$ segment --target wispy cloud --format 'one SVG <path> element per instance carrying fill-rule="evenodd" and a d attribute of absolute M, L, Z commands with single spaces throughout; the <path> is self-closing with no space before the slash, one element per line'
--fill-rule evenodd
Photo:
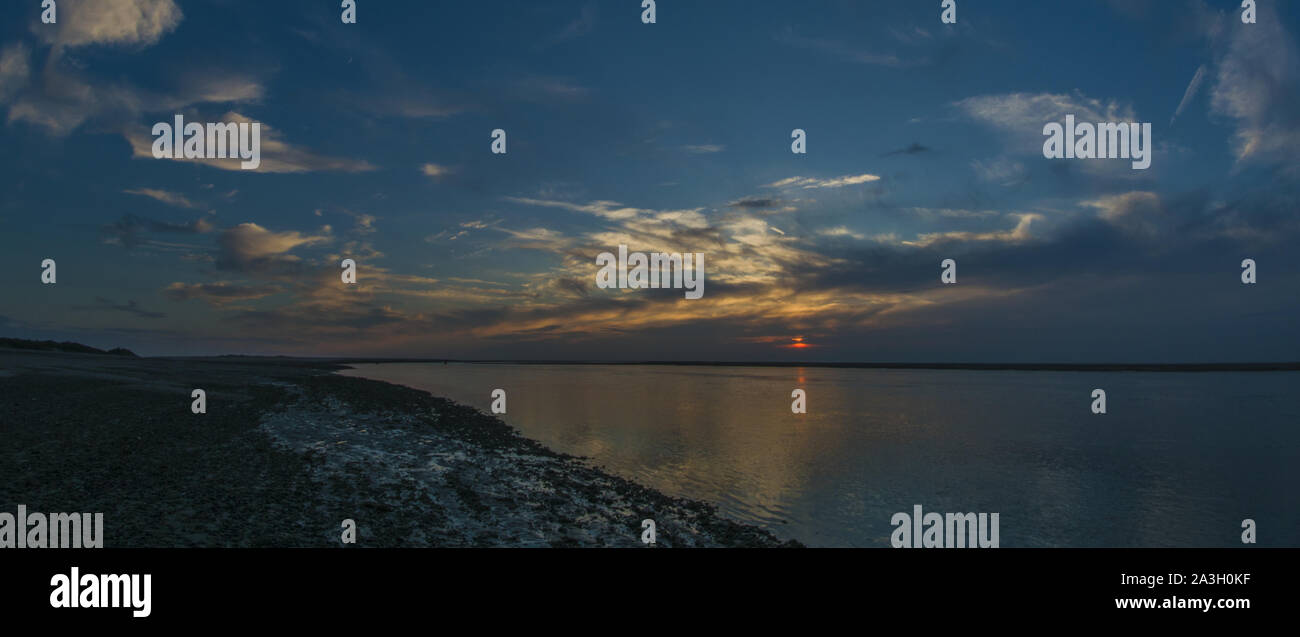
<path fill-rule="evenodd" d="M 450 167 L 433 163 L 425 163 L 420 168 L 420 172 L 427 177 L 435 180 L 439 180 L 451 174 L 454 170 Z"/>
<path fill-rule="evenodd" d="M 186 223 L 179 223 L 160 221 L 136 215 L 127 215 L 114 222 L 103 226 L 100 231 L 105 235 L 105 243 L 131 248 L 140 245 L 158 245 L 157 243 L 146 238 L 146 234 L 186 234 L 191 235 L 208 233 L 214 229 L 210 222 L 202 218 Z"/>
<path fill-rule="evenodd" d="M 144 310 L 136 300 L 129 300 L 125 303 L 118 303 L 110 299 L 99 297 L 94 298 L 95 304 L 90 306 L 81 306 L 73 308 L 79 310 L 103 310 L 126 313 L 138 318 L 157 319 L 161 319 L 166 318 L 167 314 L 159 312 Z"/>
<path fill-rule="evenodd" d="M 791 29 L 787 28 L 775 37 L 777 42 L 793 47 L 818 51 L 851 63 L 877 66 L 894 67 L 912 66 L 920 62 L 908 62 L 891 53 L 882 53 L 858 49 L 839 41 L 825 38 L 809 37 L 798 35 Z"/>
<path fill-rule="evenodd" d="M 838 188 L 872 182 L 880 180 L 879 176 L 868 174 L 848 175 L 827 179 L 797 176 L 784 179 L 762 186 L 766 188 L 789 189 L 809 189 Z"/>
<path fill-rule="evenodd" d="M 999 242 L 1012 243 L 1025 241 L 1032 238 L 1030 228 L 1033 222 L 1042 220 L 1044 216 L 1034 213 L 1012 213 L 1006 216 L 1016 219 L 1016 225 L 1008 230 L 991 231 L 985 232 L 953 231 L 921 234 L 916 239 L 901 242 L 905 245 L 923 247 L 928 247 L 938 244 L 956 242 Z"/>
<path fill-rule="evenodd" d="M 1066 114 L 1074 114 L 1076 121 L 1101 122 L 1137 121 L 1133 109 L 1114 100 L 1108 101 L 1088 97 L 1078 92 L 1070 94 L 1060 93 L 1019 93 L 1012 93 L 971 97 L 955 102 L 954 106 L 968 117 L 1010 134 L 1022 141 L 1029 140 L 1031 149 L 1040 150 L 1043 126 L 1048 122 L 1063 121 Z"/>
<path fill-rule="evenodd" d="M 14 93 L 26 85 L 30 72 L 30 49 L 22 43 L 15 43 L 6 46 L 0 53 L 0 101 L 6 100 Z"/>
<path fill-rule="evenodd" d="M 1022 162 L 1005 157 L 997 157 L 990 159 L 976 159 L 971 161 L 971 168 L 980 180 L 1006 187 L 1018 186 L 1027 180 L 1027 167 Z"/>
<path fill-rule="evenodd" d="M 512 85 L 514 97 L 524 101 L 546 103 L 575 103 L 585 101 L 591 95 L 591 89 L 580 85 L 566 78 L 552 76 L 532 75 L 519 80 Z"/>
<path fill-rule="evenodd" d="M 196 299 L 202 300 L 213 306 L 222 306 L 238 302 L 262 298 L 281 292 L 278 287 L 266 285 L 257 285 L 251 286 L 222 281 L 211 283 L 191 283 L 174 282 L 163 289 L 163 295 L 172 300 L 181 301 Z"/>
<path fill-rule="evenodd" d="M 168 191 L 156 189 L 143 188 L 123 190 L 124 193 L 147 197 L 168 205 L 183 208 L 192 209 L 196 207 L 194 203 L 184 196 L 180 194 Z"/>
<path fill-rule="evenodd" d="M 160 161 L 171 161 L 200 164 L 223 170 L 260 173 L 294 173 L 327 172 L 360 173 L 378 170 L 375 166 L 364 160 L 322 155 L 284 141 L 274 129 L 262 122 L 260 143 L 261 163 L 257 169 L 246 171 L 241 168 L 242 159 L 200 158 L 187 158 L 180 156 Z M 134 158 L 154 160 L 152 146 L 155 138 L 148 134 L 151 127 L 138 126 L 125 130 L 124 135 L 131 144 Z M 251 119 L 239 113 L 230 112 L 218 119 L 224 123 L 253 123 Z"/>
<path fill-rule="evenodd" d="M 223 231 L 218 240 L 220 252 L 217 264 L 218 268 L 229 270 L 262 270 L 274 265 L 299 261 L 300 258 L 289 253 L 297 247 L 315 245 L 330 241 L 331 237 L 319 235 L 305 235 L 297 231 L 274 232 L 249 221 Z"/>
<path fill-rule="evenodd" d="M 594 2 L 589 2 L 582 7 L 578 15 L 547 41 L 551 44 L 559 43 L 583 36 L 591 32 L 597 23 L 598 7 Z"/>

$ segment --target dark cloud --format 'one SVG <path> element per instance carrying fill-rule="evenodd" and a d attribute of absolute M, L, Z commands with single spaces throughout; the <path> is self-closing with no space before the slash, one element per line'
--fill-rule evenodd
<path fill-rule="evenodd" d="M 231 302 L 258 299 L 281 292 L 279 288 L 272 286 L 256 286 L 240 285 L 222 282 L 216 283 L 203 283 L 187 284 L 175 281 L 163 290 L 164 296 L 175 301 L 182 301 L 194 299 L 200 299 L 215 305 L 219 305 Z"/>
<path fill-rule="evenodd" d="M 567 295 L 584 297 L 590 294 L 592 286 L 589 282 L 570 277 L 562 277 L 554 280 L 553 285 L 556 289 Z"/>
<path fill-rule="evenodd" d="M 887 152 L 880 155 L 883 157 L 898 155 L 914 155 L 929 152 L 933 149 L 914 142 L 906 147 Z"/>
<path fill-rule="evenodd" d="M 782 200 L 777 198 L 763 197 L 751 197 L 742 198 L 731 202 L 727 204 L 729 207 L 743 209 L 767 209 L 776 207 L 782 204 Z"/>
<path fill-rule="evenodd" d="M 245 310 L 229 316 L 224 320 L 247 329 L 260 330 L 282 334 L 293 333 L 309 338 L 313 335 L 319 335 L 324 331 L 336 331 L 340 329 L 353 331 L 401 324 L 409 319 L 403 315 L 389 308 L 356 306 L 321 308 L 308 303 L 269 310 Z"/>
<path fill-rule="evenodd" d="M 81 306 L 72 308 L 78 310 L 102 310 L 115 311 L 127 313 L 140 318 L 157 319 L 165 318 L 167 315 L 163 313 L 144 310 L 136 300 L 129 300 L 124 304 L 116 303 L 115 301 L 101 297 L 96 297 L 92 306 Z"/>
<path fill-rule="evenodd" d="M 211 223 L 202 218 L 186 223 L 177 223 L 160 221 L 128 213 L 117 221 L 103 226 L 101 230 L 106 242 L 130 248 L 147 241 L 141 236 L 149 233 L 162 234 L 200 234 L 210 232 L 213 228 Z"/>

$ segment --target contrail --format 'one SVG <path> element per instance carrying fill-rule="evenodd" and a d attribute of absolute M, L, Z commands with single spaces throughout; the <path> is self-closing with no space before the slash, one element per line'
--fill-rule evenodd
<path fill-rule="evenodd" d="M 1206 70 L 1206 66 L 1203 64 L 1197 70 L 1186 90 L 1171 120 L 1170 125 L 1172 126 L 1174 122 L 1182 113 L 1188 104 L 1198 91 L 1200 86 L 1203 81 Z"/>

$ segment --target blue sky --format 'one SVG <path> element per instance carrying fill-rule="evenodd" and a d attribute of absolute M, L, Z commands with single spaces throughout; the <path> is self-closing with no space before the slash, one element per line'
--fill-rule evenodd
<path fill-rule="evenodd" d="M 1295 320 L 1300 267 L 1294 248 L 1300 164 L 1299 7 L 1261 0 L 1257 24 L 1241 24 L 1237 1 L 958 2 L 958 23 L 941 24 L 939 2 L 659 2 L 656 24 L 642 24 L 640 2 L 359 2 L 358 24 L 342 24 L 336 1 L 62 0 L 56 25 L 41 24 L 39 1 L 12 2 L 0 29 L 0 128 L 5 196 L 0 206 L 0 331 L 13 336 L 75 340 L 150 354 L 240 353 L 574 359 L 1004 361 L 1216 361 L 1300 359 Z M 197 122 L 249 120 L 263 123 L 263 166 L 255 171 L 147 156 L 151 126 L 178 114 Z M 705 253 L 706 294 L 694 302 L 671 290 L 597 290 L 595 256 L 622 243 L 634 250 Z M 1125 160 L 1050 160 L 1042 157 L 1042 126 L 1070 114 L 1088 121 L 1152 122 L 1152 167 L 1138 172 Z M 343 257 L 358 261 L 358 284 L 344 287 L 337 274 Z M 939 262 L 957 260 L 958 284 L 941 285 Z M 1243 258 L 1258 262 L 1259 284 L 1240 283 Z M 56 258 L 58 283 L 41 285 L 39 264 Z M 490 131 L 507 130 L 508 154 L 492 155 Z M 795 127 L 808 133 L 807 155 L 789 152 Z"/>

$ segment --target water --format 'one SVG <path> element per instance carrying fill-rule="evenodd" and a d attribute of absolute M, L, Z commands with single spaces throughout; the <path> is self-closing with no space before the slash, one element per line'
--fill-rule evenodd
<path fill-rule="evenodd" d="M 1001 546 L 1241 546 L 1242 519 L 1255 519 L 1261 546 L 1300 546 L 1300 418 L 1300 373 L 1113 373 L 793 368 L 392 363 L 361 365 L 344 373 L 403 384 L 488 411 L 495 387 L 508 391 L 507 422 L 554 450 L 591 458 L 590 463 L 669 494 L 713 502 L 724 514 L 814 546 L 889 546 L 892 515 L 922 504 L 926 512 L 999 512 Z M 807 390 L 808 414 L 794 415 L 790 409 L 794 387 Z M 1093 388 L 1106 389 L 1108 414 L 1091 414 Z"/>

